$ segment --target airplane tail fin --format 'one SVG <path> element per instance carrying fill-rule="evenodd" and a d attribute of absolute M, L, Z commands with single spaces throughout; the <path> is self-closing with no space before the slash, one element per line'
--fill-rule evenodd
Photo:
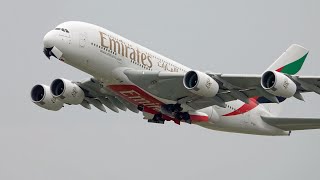
<path fill-rule="evenodd" d="M 293 44 L 265 71 L 275 71 L 290 75 L 294 75 L 298 73 L 301 69 L 304 62 L 309 52 L 307 49 L 299 45 L 295 44 Z M 277 104 L 272 103 L 270 104 L 266 103 L 268 104 L 263 104 L 272 114 L 277 115 L 279 114 L 282 108 Z M 286 98 L 278 97 L 279 102 L 283 102 Z"/>
<path fill-rule="evenodd" d="M 293 44 L 266 70 L 273 70 L 283 73 L 291 75 L 293 75 L 299 72 L 307 56 L 309 51 L 305 48 L 299 45 L 295 44 Z"/>

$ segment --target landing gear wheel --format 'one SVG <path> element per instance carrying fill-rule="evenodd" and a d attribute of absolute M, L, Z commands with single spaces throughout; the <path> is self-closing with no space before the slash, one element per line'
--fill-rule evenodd
<path fill-rule="evenodd" d="M 160 120 L 156 123 L 163 124 L 164 124 L 165 120 L 161 119 L 163 120 Z"/>
<path fill-rule="evenodd" d="M 175 118 L 179 120 L 180 121 L 183 119 L 182 114 L 183 113 L 178 113 L 180 112 L 176 113 L 175 114 Z"/>
<path fill-rule="evenodd" d="M 155 123 L 164 124 L 165 120 L 162 118 L 162 114 L 158 113 L 160 114 L 155 114 L 153 118 L 154 119 L 148 119 L 148 122 Z"/>
<path fill-rule="evenodd" d="M 158 113 L 160 114 L 155 114 L 153 118 L 155 121 L 159 121 L 162 120 L 162 114 Z"/>
<path fill-rule="evenodd" d="M 187 123 L 190 124 L 192 123 L 191 119 L 189 119 L 184 121 Z"/>
<path fill-rule="evenodd" d="M 181 116 L 182 116 L 182 119 L 186 120 L 190 120 L 190 116 L 189 113 L 185 112 L 183 112 Z"/>
<path fill-rule="evenodd" d="M 190 116 L 188 112 L 177 112 L 179 113 L 175 113 L 175 118 L 181 121 L 183 120 L 184 121 L 190 124 L 191 124 L 192 120 L 191 122 Z"/>

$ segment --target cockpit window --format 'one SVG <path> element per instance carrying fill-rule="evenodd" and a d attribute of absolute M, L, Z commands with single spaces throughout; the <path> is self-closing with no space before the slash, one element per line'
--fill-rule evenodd
<path fill-rule="evenodd" d="M 66 29 L 62 28 L 55 28 L 55 30 L 58 30 L 68 33 L 70 32 Z"/>

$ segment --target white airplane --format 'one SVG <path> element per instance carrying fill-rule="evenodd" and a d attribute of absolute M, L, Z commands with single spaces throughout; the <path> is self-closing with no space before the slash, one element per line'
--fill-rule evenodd
<path fill-rule="evenodd" d="M 193 70 L 103 28 L 88 23 L 71 21 L 63 23 L 47 33 L 44 37 L 44 53 L 49 59 L 53 56 L 61 61 L 87 73 L 93 77 L 80 81 L 72 81 L 62 78 L 56 79 L 52 82 L 50 87 L 42 84 L 35 85 L 31 91 L 31 98 L 34 103 L 43 108 L 54 111 L 60 110 L 65 104 L 72 105 L 81 105 L 90 110 L 92 105 L 104 112 L 106 107 L 115 112 L 130 110 L 136 113 L 141 111 L 144 117 L 149 122 L 162 124 L 166 121 L 172 121 L 178 124 L 182 122 L 199 125 L 208 129 L 231 132 L 250 134 L 275 136 L 288 135 L 294 130 L 316 129 L 320 127 L 320 118 L 289 118 L 277 117 L 280 103 L 287 98 L 294 97 L 303 101 L 302 92 L 314 92 L 320 94 L 320 77 L 302 76 L 296 75 L 301 68 L 308 54 L 308 50 L 298 45 L 291 45 L 262 75 L 242 74 L 220 74 Z"/>

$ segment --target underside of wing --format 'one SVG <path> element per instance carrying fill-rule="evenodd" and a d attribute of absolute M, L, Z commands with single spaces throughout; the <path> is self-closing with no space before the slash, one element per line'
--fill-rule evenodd
<path fill-rule="evenodd" d="M 197 109 L 201 109 L 213 105 L 224 106 L 224 103 L 236 100 L 240 100 L 246 103 L 250 103 L 252 97 L 257 103 L 279 103 L 283 101 L 287 98 L 280 95 L 272 94 L 266 91 L 261 85 L 261 75 L 257 75 L 251 74 L 252 75 L 240 74 L 221 74 L 207 73 L 207 75 L 215 81 L 219 86 L 218 93 L 213 97 L 208 97 L 197 95 L 186 88 L 183 83 L 185 74 L 181 73 L 165 72 L 157 72 L 134 70 L 126 70 L 125 73 L 129 80 L 146 91 L 158 97 L 169 100 L 176 101 L 181 104 L 185 103 L 196 110 Z M 290 76 L 281 75 L 296 85 L 296 89 L 290 95 L 300 100 L 304 100 L 300 93 L 309 92 L 314 92 L 320 94 L 320 77 L 302 76 Z"/>
<path fill-rule="evenodd" d="M 93 78 L 88 79 L 81 82 L 77 82 L 77 84 L 81 87 L 85 94 L 85 98 L 83 102 L 83 103 L 80 104 L 86 108 L 90 108 L 90 104 L 103 111 L 105 111 L 105 110 L 104 106 L 115 112 L 119 112 L 119 109 L 125 111 L 128 109 L 133 112 L 138 113 L 138 109 L 132 104 L 126 101 L 120 97 L 115 95 L 113 92 L 103 87 L 99 81 Z"/>
<path fill-rule="evenodd" d="M 262 116 L 261 118 L 268 124 L 272 126 L 276 127 L 280 129 L 288 131 L 295 130 L 299 130 L 316 129 L 320 129 L 320 118 L 295 118 L 277 117 L 266 117 Z"/>
<path fill-rule="evenodd" d="M 184 75 L 183 73 L 163 72 L 148 71 L 132 70 L 127 70 L 124 72 L 131 82 L 145 90 L 150 93 L 158 97 L 169 100 L 177 101 L 182 98 L 195 96 L 195 95 L 186 89 L 183 85 L 183 79 Z"/>
<path fill-rule="evenodd" d="M 238 100 L 238 99 L 246 103 L 250 103 L 250 98 L 254 98 L 259 102 L 265 103 L 268 102 L 279 102 L 276 97 L 261 90 L 260 83 L 261 75 L 253 75 L 219 74 L 206 74 L 208 77 L 213 79 L 219 85 L 217 94 L 213 97 L 207 97 L 195 94 L 189 90 L 185 87 L 183 82 L 185 74 L 181 73 L 163 72 L 156 72 L 132 70 L 127 70 L 124 72 L 129 79 L 129 80 L 141 88 L 154 95 L 161 98 L 169 100 L 176 101 L 181 104 L 186 104 L 196 110 L 204 108 L 209 106 L 216 105 L 223 107 L 225 107 L 225 103 L 231 101 Z M 263 97 L 267 95 L 267 99 Z"/>

